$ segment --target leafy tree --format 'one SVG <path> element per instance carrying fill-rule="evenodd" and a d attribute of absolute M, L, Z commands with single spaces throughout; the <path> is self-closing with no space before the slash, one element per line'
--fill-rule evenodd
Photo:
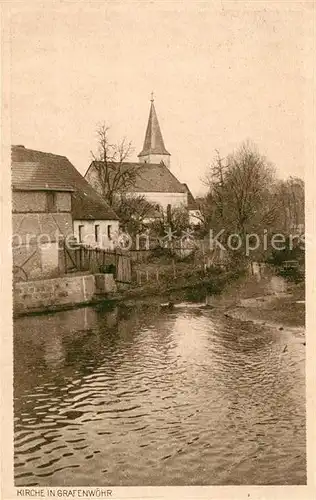
<path fill-rule="evenodd" d="M 180 207 L 173 207 L 169 206 L 166 210 L 160 209 L 158 218 L 157 216 L 150 225 L 152 232 L 160 236 L 164 236 L 169 229 L 175 236 L 180 237 L 182 236 L 182 232 L 188 230 L 189 226 L 189 216 L 186 207 L 178 206 Z"/>
<path fill-rule="evenodd" d="M 115 196 L 114 200 L 113 207 L 120 220 L 120 223 L 124 230 L 131 235 L 134 235 L 141 232 L 146 229 L 149 223 L 148 221 L 154 216 L 157 210 L 156 205 L 150 202 L 142 195 L 130 195 L 123 194 Z"/>

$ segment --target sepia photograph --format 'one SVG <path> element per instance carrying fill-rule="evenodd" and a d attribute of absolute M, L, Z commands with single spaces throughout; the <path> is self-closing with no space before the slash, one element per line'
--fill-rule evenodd
<path fill-rule="evenodd" d="M 307 486 L 307 482 L 306 309 L 305 230 L 307 169 L 312 168 L 307 153 L 307 97 L 312 70 L 306 63 L 312 47 L 310 33 L 314 2 L 201 2 L 29 1 L 6 3 L 2 24 L 8 81 L 6 107 L 10 123 L 5 142 L 10 156 L 1 173 L 8 172 L 7 194 L 10 198 L 5 223 L 9 224 L 8 290 L 12 290 L 12 333 L 5 327 L 5 338 L 13 337 L 6 364 L 12 355 L 12 470 L 13 494 L 22 497 L 114 497 L 119 487 Z M 153 492 L 140 494 L 125 491 L 126 498 L 157 498 Z"/>

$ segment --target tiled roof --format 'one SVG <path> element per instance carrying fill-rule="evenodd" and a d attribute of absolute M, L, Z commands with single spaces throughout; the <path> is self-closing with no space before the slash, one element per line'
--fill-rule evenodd
<path fill-rule="evenodd" d="M 12 161 L 12 189 L 17 190 L 37 191 L 41 190 L 50 191 L 73 191 L 73 188 L 57 175 L 56 171 L 52 170 L 48 165 L 44 165 L 37 162 L 16 162 Z"/>
<path fill-rule="evenodd" d="M 122 168 L 131 169 L 131 168 L 135 169 L 135 182 L 126 190 L 129 192 L 158 192 L 181 193 L 185 193 L 186 189 L 163 163 L 158 164 L 144 163 L 126 163 L 128 162 L 122 164 Z M 88 170 L 93 169 L 95 163 L 93 161 Z"/>
<path fill-rule="evenodd" d="M 73 218 L 79 220 L 117 220 L 118 218 L 114 211 L 90 185 L 65 156 L 62 156 L 29 149 L 22 146 L 12 146 L 12 186 L 15 190 L 19 185 L 19 189 L 34 190 L 52 189 L 57 190 L 73 190 L 72 199 L 72 210 Z M 29 176 L 30 171 L 37 176 Z M 50 187 L 46 188 L 47 183 Z M 25 166 L 25 172 L 22 170 Z"/>
<path fill-rule="evenodd" d="M 187 191 L 188 199 L 188 210 L 197 210 L 199 209 L 198 205 L 193 196 L 189 188 L 186 183 L 183 183 L 183 185 L 186 191 Z"/>
<path fill-rule="evenodd" d="M 160 128 L 153 101 L 152 100 L 150 111 L 148 123 L 146 131 L 144 143 L 143 148 L 141 152 L 138 156 L 145 156 L 151 154 L 155 154 L 170 155 L 170 153 L 166 150 Z"/>

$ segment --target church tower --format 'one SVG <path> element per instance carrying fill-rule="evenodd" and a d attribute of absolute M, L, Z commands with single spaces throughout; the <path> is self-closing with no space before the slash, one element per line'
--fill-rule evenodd
<path fill-rule="evenodd" d="M 143 148 L 138 157 L 140 163 L 159 163 L 163 162 L 170 169 L 170 153 L 166 150 L 163 139 L 158 120 L 154 104 L 154 99 L 152 93 L 150 112 L 149 117 Z"/>

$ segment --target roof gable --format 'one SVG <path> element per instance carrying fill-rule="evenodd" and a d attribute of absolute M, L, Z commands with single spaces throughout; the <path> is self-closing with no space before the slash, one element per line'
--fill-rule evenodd
<path fill-rule="evenodd" d="M 199 209 L 198 205 L 189 188 L 187 184 L 185 183 L 183 183 L 183 185 L 186 190 L 188 197 L 188 209 L 191 210 L 197 210 Z"/>

